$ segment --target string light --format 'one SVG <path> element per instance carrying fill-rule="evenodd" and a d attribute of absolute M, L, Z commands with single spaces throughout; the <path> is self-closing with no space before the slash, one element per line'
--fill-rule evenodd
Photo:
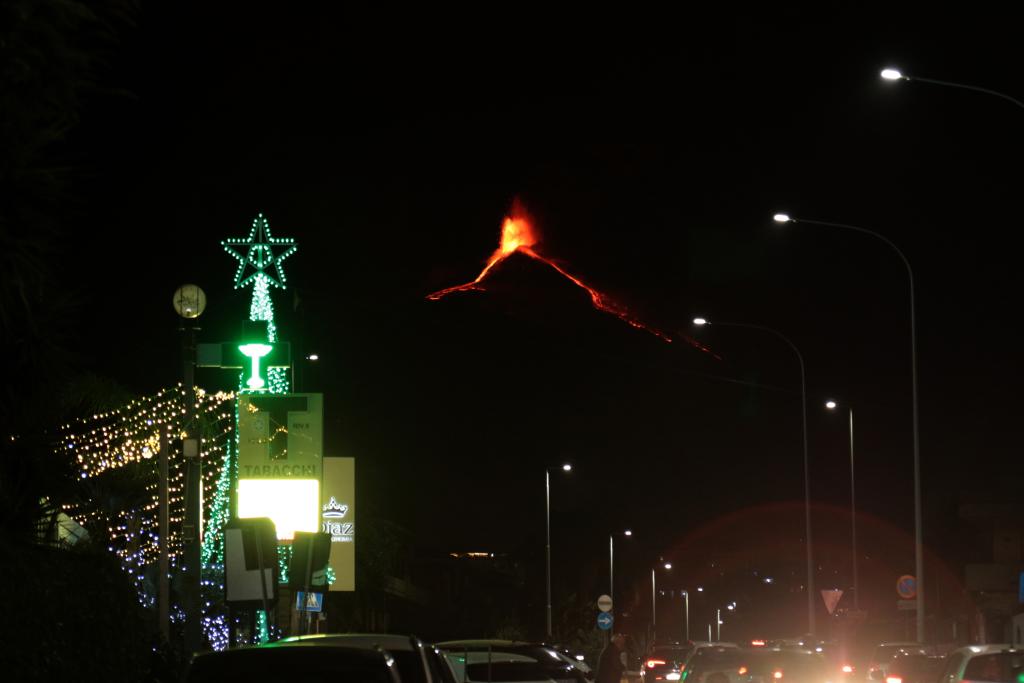
<path fill-rule="evenodd" d="M 57 450 L 77 463 L 82 494 L 80 500 L 63 504 L 60 509 L 81 524 L 107 530 L 106 543 L 134 584 L 141 603 L 152 608 L 156 603 L 156 578 L 160 548 L 159 525 L 159 454 L 162 442 L 168 450 L 168 503 L 169 517 L 168 554 L 172 571 L 181 565 L 183 546 L 182 527 L 185 515 L 185 461 L 180 445 L 187 433 L 184 387 L 180 384 L 122 406 L 62 425 Z M 231 516 L 231 493 L 238 479 L 238 394 L 251 392 L 285 394 L 290 390 L 288 368 L 269 367 L 265 387 L 249 387 L 240 374 L 237 392 L 195 390 L 195 426 L 203 472 L 201 479 L 201 580 L 202 628 L 212 648 L 220 650 L 228 646 L 229 625 L 224 604 L 224 526 Z M 253 286 L 249 314 L 250 322 L 266 322 L 266 343 L 278 342 L 271 287 L 286 288 L 283 261 L 298 250 L 293 239 L 272 237 L 268 220 L 259 213 L 247 238 L 222 240 L 223 248 L 239 261 L 234 287 Z M 123 469 L 141 481 L 139 497 L 119 499 L 119 507 L 92 482 Z M 265 642 L 281 629 L 268 624 L 267 615 L 259 610 L 256 642 Z M 281 580 L 286 582 L 291 545 L 279 547 Z M 171 605 L 170 621 L 181 624 L 186 616 L 180 604 Z M 333 570 L 328 568 L 328 581 L 333 582 Z"/>
<path fill-rule="evenodd" d="M 168 445 L 168 515 L 169 519 L 168 552 L 171 566 L 178 566 L 183 546 L 181 527 L 184 517 L 184 459 L 179 446 L 184 426 L 183 406 L 184 388 L 180 385 L 130 402 L 120 408 L 77 420 L 61 427 L 56 450 L 72 458 L 79 468 L 80 495 L 77 500 L 63 503 L 60 510 L 82 525 L 107 530 L 106 543 L 134 584 L 141 604 L 149 606 L 155 605 L 155 569 L 158 565 L 160 547 L 159 524 L 159 459 L 155 457 L 159 452 L 161 441 Z M 234 429 L 230 407 L 235 401 L 235 393 L 197 391 L 195 404 L 202 459 L 211 463 L 221 461 Z M 115 498 L 102 495 L 104 478 L 123 470 L 139 481 L 139 495 Z M 205 500 L 214 500 L 214 482 L 208 479 L 203 482 Z"/>

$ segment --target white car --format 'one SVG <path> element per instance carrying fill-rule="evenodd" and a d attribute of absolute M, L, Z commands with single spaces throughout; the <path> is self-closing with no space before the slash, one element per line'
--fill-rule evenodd
<path fill-rule="evenodd" d="M 591 683 L 589 668 L 583 663 L 562 654 L 550 646 L 534 643 L 499 640 L 466 640 L 441 642 L 436 645 L 446 657 L 458 683 L 482 682 L 493 683 L 531 683 L 536 682 L 553 683 Z"/>
<path fill-rule="evenodd" d="M 1008 644 L 971 645 L 957 649 L 947 656 L 945 667 L 938 683 L 1018 683 L 1024 679 L 1024 652 Z"/>
<path fill-rule="evenodd" d="M 403 683 L 458 683 L 448 661 L 436 647 L 426 643 L 414 636 L 390 634 L 324 634 L 297 636 L 284 639 L 279 643 L 300 646 L 343 647 L 384 650 L 394 658 L 395 666 Z"/>

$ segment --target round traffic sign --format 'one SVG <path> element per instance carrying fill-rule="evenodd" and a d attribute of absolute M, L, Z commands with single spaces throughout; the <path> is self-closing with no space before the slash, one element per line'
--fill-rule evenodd
<path fill-rule="evenodd" d="M 598 614 L 597 621 L 597 625 L 599 629 L 604 630 L 610 630 L 612 626 L 613 620 L 612 615 L 606 612 L 602 612 Z"/>
<path fill-rule="evenodd" d="M 600 596 L 597 601 L 597 606 L 601 612 L 610 612 L 612 608 L 613 604 L 611 596 L 605 594 Z"/>
<path fill-rule="evenodd" d="M 910 600 L 916 598 L 916 578 L 911 575 L 904 575 L 898 578 L 896 589 L 899 596 L 906 600 Z"/>

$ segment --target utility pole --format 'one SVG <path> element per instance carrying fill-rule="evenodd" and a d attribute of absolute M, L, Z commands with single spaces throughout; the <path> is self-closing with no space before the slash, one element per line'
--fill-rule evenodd
<path fill-rule="evenodd" d="M 200 316 L 205 307 L 206 296 L 198 286 L 186 284 L 176 291 L 173 300 L 174 307 L 181 318 L 183 384 L 182 399 L 184 412 L 182 450 L 186 468 L 184 497 L 185 513 L 182 531 L 183 540 L 182 585 L 182 606 L 185 614 L 184 635 L 184 649 L 187 656 L 200 651 L 202 640 L 201 617 L 201 517 L 200 503 L 202 475 L 197 422 L 195 412 L 195 368 L 196 348 L 194 320 Z"/>

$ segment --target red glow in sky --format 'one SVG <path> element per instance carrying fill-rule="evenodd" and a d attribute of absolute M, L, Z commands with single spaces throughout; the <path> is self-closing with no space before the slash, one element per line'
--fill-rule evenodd
<path fill-rule="evenodd" d="M 482 282 L 496 265 L 513 253 L 519 252 L 546 264 L 588 293 L 595 308 L 614 315 L 633 327 L 649 332 L 667 342 L 674 341 L 669 335 L 640 321 L 631 315 L 625 307 L 590 286 L 557 264 L 538 253 L 534 247 L 539 240 L 529 218 L 517 200 L 512 206 L 512 215 L 504 219 L 499 246 L 489 258 L 484 268 L 475 279 L 467 283 L 440 290 L 426 296 L 430 300 L 437 300 L 455 292 L 475 290 L 483 291 Z M 711 353 L 708 348 L 687 337 L 682 337 L 690 344 L 702 351 Z"/>

